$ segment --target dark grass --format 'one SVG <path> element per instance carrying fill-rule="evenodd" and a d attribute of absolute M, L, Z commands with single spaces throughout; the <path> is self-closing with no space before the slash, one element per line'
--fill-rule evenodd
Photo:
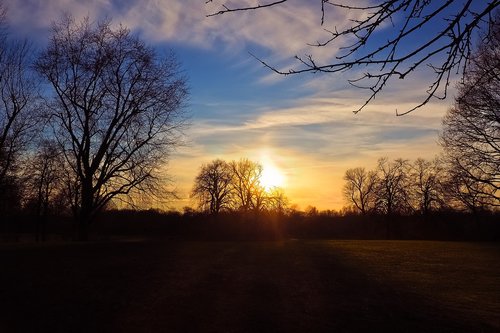
<path fill-rule="evenodd" d="M 500 244 L 476 243 L 400 241 L 312 241 L 292 240 L 280 242 L 212 242 L 141 240 L 132 241 L 44 244 L 0 244 L 0 332 L 369 332 L 500 332 Z"/>

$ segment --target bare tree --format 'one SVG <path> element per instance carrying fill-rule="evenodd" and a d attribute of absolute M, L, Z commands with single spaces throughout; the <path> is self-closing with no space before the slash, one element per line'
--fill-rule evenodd
<path fill-rule="evenodd" d="M 451 74 L 465 69 L 475 33 L 483 28 L 488 29 L 493 13 L 500 3 L 498 0 L 479 1 L 467 0 L 458 4 L 455 0 L 435 1 L 409 0 L 380 0 L 363 4 L 354 4 L 350 1 L 337 1 L 323 0 L 310 6 L 318 6 L 318 24 L 324 27 L 328 35 L 323 39 L 318 36 L 318 41 L 310 45 L 324 48 L 331 47 L 333 55 L 339 51 L 333 62 L 322 63 L 309 55 L 295 55 L 299 67 L 287 70 L 281 70 L 261 60 L 265 66 L 282 75 L 312 72 L 336 73 L 351 70 L 361 69 L 364 74 L 349 81 L 352 85 L 369 90 L 370 94 L 365 102 L 355 113 L 362 109 L 379 94 L 392 78 L 406 79 L 419 68 L 431 68 L 434 72 L 425 96 L 419 104 L 401 114 L 411 112 L 429 102 L 434 97 L 443 100 L 446 96 Z M 293 6 L 292 1 L 284 0 L 267 2 L 251 6 L 245 1 L 219 1 L 209 0 L 205 2 L 221 6 L 208 16 L 212 16 L 235 12 L 261 10 L 275 6 Z M 338 22 L 329 22 L 328 15 L 332 10 L 343 11 L 346 18 L 353 16 L 346 28 L 338 30 L 337 26 Z"/>
<path fill-rule="evenodd" d="M 232 171 L 233 177 L 232 185 L 234 190 L 234 196 L 233 205 L 235 209 L 240 209 L 244 211 L 249 211 L 250 209 L 259 210 L 262 206 L 264 202 L 263 196 L 265 193 L 265 188 L 261 185 L 260 180 L 262 174 L 263 168 L 260 164 L 246 159 L 241 159 L 238 161 L 233 161 L 229 163 Z"/>
<path fill-rule="evenodd" d="M 266 204 L 266 208 L 271 211 L 278 212 L 276 213 L 283 214 L 286 210 L 288 206 L 289 201 L 285 194 L 285 192 L 282 188 L 278 187 L 274 187 L 267 191 L 266 198 L 267 196 Z"/>
<path fill-rule="evenodd" d="M 380 158 L 378 161 L 378 165 L 377 169 L 378 173 L 378 181 L 376 193 L 377 199 L 377 209 L 389 216 L 393 215 L 395 213 L 404 213 L 409 211 L 411 207 L 409 203 L 408 182 L 408 169 L 409 165 L 407 160 L 399 159 L 390 162 L 388 158 Z"/>
<path fill-rule="evenodd" d="M 229 163 L 219 159 L 215 160 L 208 164 L 202 166 L 199 173 L 196 178 L 192 193 L 192 197 L 197 197 L 200 203 L 200 208 L 216 215 L 220 210 L 240 210 L 244 212 L 252 211 L 257 213 L 266 210 L 282 213 L 286 208 L 288 201 L 282 188 L 274 187 L 270 189 L 266 189 L 261 183 L 261 179 L 263 168 L 259 163 L 243 158 L 238 161 L 232 161 Z"/>
<path fill-rule="evenodd" d="M 88 226 L 97 212 L 113 198 L 122 198 L 136 191 L 150 191 L 158 188 L 158 183 L 161 179 L 161 170 L 169 156 L 169 152 L 180 140 L 180 131 L 184 123 L 183 106 L 187 95 L 186 80 L 180 71 L 178 64 L 173 56 L 161 58 L 149 47 L 122 26 L 114 29 L 109 21 L 94 24 L 87 18 L 77 23 L 71 16 L 66 16 L 54 25 L 49 44 L 39 57 L 35 65 L 38 72 L 51 84 L 54 97 L 48 104 L 54 134 L 68 163 L 73 207 L 79 226 L 79 239 L 86 239 Z"/>
<path fill-rule="evenodd" d="M 63 189 L 63 179 L 64 161 L 55 141 L 43 140 L 40 145 L 35 155 L 29 162 L 24 172 L 28 174 L 24 177 L 27 181 L 25 188 L 26 193 L 25 198 L 28 202 L 27 204 L 32 206 L 36 219 L 36 240 L 44 241 L 46 236 L 46 227 L 49 211 L 54 209 L 56 202 L 62 199 L 61 196 Z"/>
<path fill-rule="evenodd" d="M 192 193 L 192 197 L 198 197 L 200 208 L 207 211 L 212 214 L 217 214 L 222 210 L 230 208 L 232 197 L 232 188 L 231 184 L 233 177 L 231 169 L 228 163 L 220 159 L 216 159 L 210 163 L 202 166 L 199 173 L 196 178 Z"/>
<path fill-rule="evenodd" d="M 475 188 L 482 191 L 480 197 L 490 197 L 491 205 L 500 206 L 500 14 L 491 28 L 491 34 L 488 42 L 482 42 L 471 58 L 471 64 L 465 73 L 464 79 L 458 86 L 458 95 L 455 100 L 455 105 L 448 111 L 443 120 L 443 129 L 441 135 L 441 144 L 444 149 L 446 158 L 450 166 L 455 169 L 464 177 L 470 178 L 467 183 L 477 182 L 484 185 Z"/>
<path fill-rule="evenodd" d="M 414 203 L 414 209 L 421 212 L 421 214 L 426 215 L 434 209 L 438 209 L 445 204 L 442 182 L 446 176 L 442 165 L 439 159 L 435 159 L 431 161 L 419 158 L 411 164 L 409 173 L 410 181 L 410 187 L 409 194 L 412 198 Z"/>
<path fill-rule="evenodd" d="M 364 215 L 374 209 L 375 199 L 375 194 L 377 183 L 377 175 L 375 171 L 367 171 L 362 167 L 355 168 L 346 170 L 344 177 L 345 183 L 343 189 L 343 194 L 346 200 L 351 203 Z"/>
<path fill-rule="evenodd" d="M 270 196 L 269 198 L 269 193 L 265 187 L 261 184 L 260 180 L 260 176 L 259 175 L 259 180 L 252 186 L 253 188 L 253 195 L 251 201 L 250 200 L 252 210 L 257 213 L 258 213 L 267 208 L 270 202 L 269 203 Z"/>
<path fill-rule="evenodd" d="M 471 178 L 467 171 L 464 170 L 462 166 L 453 164 L 453 161 L 449 161 L 447 168 L 447 172 L 445 180 L 443 184 L 446 191 L 446 196 L 452 208 L 459 210 L 466 210 L 476 215 L 480 213 L 491 209 L 491 207 L 495 205 L 493 193 L 494 189 L 486 184 L 478 181 L 474 178 Z"/>
<path fill-rule="evenodd" d="M 35 125 L 36 98 L 37 94 L 35 81 L 30 68 L 32 50 L 29 44 L 25 41 L 10 40 L 5 32 L 1 30 L 0 35 L 0 187 L 12 180 L 19 167 L 20 157 L 27 147 L 30 140 L 33 136 Z M 5 11 L 0 3 L 0 29 L 5 29 Z"/>

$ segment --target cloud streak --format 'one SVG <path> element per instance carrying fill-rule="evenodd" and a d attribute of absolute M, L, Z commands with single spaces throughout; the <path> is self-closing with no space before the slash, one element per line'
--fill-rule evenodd
<path fill-rule="evenodd" d="M 185 46 L 199 52 L 190 65 L 202 64 L 194 74 L 202 83 L 194 89 L 191 108 L 194 115 L 192 128 L 187 132 L 190 145 L 180 150 L 174 155 L 169 168 L 177 180 L 182 199 L 180 205 L 189 204 L 189 190 L 200 165 L 216 158 L 229 160 L 244 157 L 257 160 L 267 157 L 286 173 L 288 181 L 286 190 L 292 201 L 304 207 L 309 203 L 322 208 L 339 208 L 342 204 L 340 189 L 345 169 L 358 166 L 374 167 L 377 158 L 384 156 L 410 158 L 418 156 L 432 158 L 438 151 L 436 135 L 448 102 L 431 103 L 417 113 L 402 117 L 395 117 L 396 107 L 400 110 L 411 109 L 419 98 L 414 91 L 422 91 L 422 77 L 415 75 L 413 81 L 404 80 L 405 85 L 393 85 L 356 116 L 351 112 L 361 105 L 366 97 L 365 93 L 346 84 L 347 74 L 292 77 L 285 79 L 265 70 L 247 54 L 249 50 L 282 69 L 296 65 L 292 55 L 313 54 L 318 61 L 333 60 L 336 54 L 332 49 L 307 46 L 327 34 L 320 25 L 321 13 L 317 4 L 302 0 L 290 1 L 290 5 L 268 10 L 207 18 L 210 11 L 201 0 L 125 0 L 91 0 L 83 2 L 76 0 L 3 0 L 8 8 L 9 21 L 18 34 L 47 40 L 51 23 L 67 11 L 78 19 L 87 16 L 95 20 L 109 17 L 117 24 L 121 22 L 152 44 L 162 47 L 168 44 Z M 347 17 L 337 17 L 338 13 L 330 10 L 327 14 L 330 22 L 347 22 Z M 214 57 L 222 64 L 218 71 L 209 69 Z M 281 90 L 281 94 L 270 94 L 275 90 Z M 241 85 L 237 94 L 234 85 Z"/>
<path fill-rule="evenodd" d="M 214 17 L 206 17 L 217 4 L 205 5 L 204 1 L 196 0 L 171 0 L 167 1 L 147 0 L 129 0 L 125 1 L 109 0 L 91 0 L 83 2 L 78 0 L 27 0 L 23 1 L 5 0 L 12 23 L 18 28 L 26 27 L 26 13 L 30 13 L 29 25 L 42 29 L 50 27 L 51 22 L 58 19 L 62 13 L 70 13 L 78 19 L 88 15 L 92 19 L 112 18 L 116 24 L 120 22 L 132 29 L 140 31 L 149 39 L 156 42 L 175 41 L 207 48 L 222 47 L 231 52 L 246 51 L 258 46 L 271 52 L 269 61 L 285 61 L 289 65 L 292 55 L 314 54 L 317 59 L 332 59 L 335 55 L 329 50 L 309 46 L 308 43 L 315 43 L 321 36 L 328 37 L 328 33 L 320 26 L 321 12 L 318 6 L 312 6 L 306 1 L 298 1 L 286 6 L 281 6 L 257 13 L 247 12 L 236 15 L 225 15 Z M 331 17 L 332 21 L 345 22 L 347 17 Z"/>
<path fill-rule="evenodd" d="M 440 151 L 436 141 L 441 122 L 440 116 L 446 109 L 446 105 L 440 104 L 429 105 L 430 112 L 422 112 L 402 117 L 395 117 L 394 110 L 383 104 L 375 104 L 361 114 L 355 115 L 351 112 L 353 100 L 348 96 L 343 99 L 310 96 L 295 100 L 292 105 L 284 107 L 263 106 L 256 109 L 252 115 L 231 123 L 221 123 L 214 119 L 204 119 L 194 124 L 189 134 L 193 150 L 192 161 L 207 162 L 215 158 L 221 158 L 229 160 L 247 157 L 258 160 L 262 154 L 262 150 L 266 150 L 271 159 L 279 159 L 278 165 L 286 174 L 288 180 L 287 191 L 295 203 L 299 203 L 302 208 L 310 204 L 323 208 L 339 208 L 343 203 L 341 191 L 343 173 L 348 168 L 363 166 L 374 168 L 378 158 L 383 157 L 413 159 L 417 157 L 432 159 Z M 192 166 L 193 179 L 197 169 Z"/>

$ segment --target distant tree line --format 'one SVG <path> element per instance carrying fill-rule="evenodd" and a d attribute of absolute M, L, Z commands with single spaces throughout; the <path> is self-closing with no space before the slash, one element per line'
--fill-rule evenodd
<path fill-rule="evenodd" d="M 6 24 L 7 13 L 0 1 L 0 233 L 7 234 L 21 230 L 20 216 L 34 220 L 37 238 L 43 239 L 48 220 L 57 216 L 72 217 L 76 227 L 74 233 L 81 240 L 86 239 L 89 225 L 99 218 L 99 212 L 122 202 L 133 208 L 138 200 L 163 200 L 171 193 L 165 185 L 167 181 L 163 166 L 172 148 L 180 142 L 185 121 L 184 106 L 188 92 L 186 80 L 174 56 L 162 57 L 122 26 L 115 27 L 108 21 L 94 23 L 87 18 L 77 23 L 71 16 L 63 16 L 60 21 L 54 22 L 51 36 L 45 49 L 37 54 L 28 41 L 13 40 L 7 33 Z M 444 154 L 431 161 L 380 158 L 373 171 L 359 167 L 346 170 L 343 193 L 349 205 L 342 212 L 326 211 L 320 212 L 312 206 L 302 213 L 289 204 L 282 188 L 265 188 L 260 179 L 263 171 L 261 164 L 245 159 L 230 162 L 216 160 L 201 166 L 191 194 L 198 202 L 199 212 L 187 208 L 182 218 L 199 223 L 200 229 L 207 216 L 217 215 L 226 229 L 240 216 L 260 218 L 269 230 L 302 235 L 295 227 L 334 236 L 347 224 L 331 226 L 324 223 L 351 216 L 352 210 L 363 215 L 396 216 L 424 216 L 463 212 L 498 214 L 500 202 L 500 26 L 497 20 L 491 20 L 487 36 L 483 36 L 476 50 L 467 56 L 468 63 L 453 106 L 443 119 L 443 128 L 439 138 Z M 240 224 L 241 230 L 250 233 L 251 225 Z M 167 214 L 168 218 L 181 219 L 177 214 Z M 281 226 L 275 224 L 277 217 L 284 219 Z M 306 226 L 306 221 L 318 222 Z"/>
<path fill-rule="evenodd" d="M 246 212 L 239 210 L 224 210 L 215 215 L 188 207 L 183 212 L 175 211 L 124 209 L 117 210 L 111 209 L 105 211 L 97 217 L 98 221 L 92 229 L 94 239 L 107 239 L 118 236 L 169 239 L 210 240 L 263 240 L 316 239 L 402 239 L 463 240 L 481 240 L 496 241 L 500 240 L 499 212 L 485 212 L 474 218 L 470 213 L 455 211 L 433 211 L 423 218 L 420 214 L 406 215 L 394 215 L 390 218 L 384 215 L 362 215 L 346 207 L 339 211 L 331 210 L 320 210 L 311 205 L 300 211 L 295 205 L 291 205 L 281 213 L 265 209 L 257 214 L 251 211 Z M 52 237 L 63 238 L 70 234 L 67 229 L 68 223 L 51 223 Z"/>
<path fill-rule="evenodd" d="M 346 201 L 353 209 L 361 214 L 404 215 L 420 214 L 426 216 L 433 212 L 455 210 L 476 213 L 496 210 L 498 203 L 491 187 L 487 192 L 483 186 L 462 175 L 442 158 L 427 160 L 421 158 L 411 161 L 399 158 L 392 160 L 385 158 L 380 158 L 375 169 L 369 170 L 363 167 L 350 168 L 346 171 L 344 177 L 343 195 Z"/>
<path fill-rule="evenodd" d="M 287 199 L 282 188 L 277 187 L 271 188 L 265 188 L 261 181 L 263 169 L 262 165 L 256 162 L 243 158 L 238 161 L 227 162 L 218 158 L 207 164 L 202 165 L 198 174 L 195 179 L 195 183 L 192 191 L 191 196 L 197 200 L 199 209 L 202 211 L 217 215 L 222 211 L 232 211 L 253 212 L 258 213 L 265 210 L 269 211 L 284 212 L 288 203 Z"/>
<path fill-rule="evenodd" d="M 443 120 L 443 126 L 440 136 L 440 143 L 443 149 L 442 156 L 431 161 L 419 159 L 413 162 L 401 159 L 391 161 L 381 157 L 375 170 L 367 170 L 362 167 L 347 170 L 344 177 L 345 182 L 343 193 L 346 200 L 362 214 L 379 213 L 388 215 L 418 213 L 425 215 L 433 211 L 452 209 L 457 210 L 465 210 L 476 214 L 483 211 L 497 211 L 500 207 L 500 25 L 496 23 L 490 27 L 489 35 L 483 38 L 476 51 L 470 55 L 470 61 L 462 79 L 458 84 L 458 91 L 453 107 L 449 109 Z"/>

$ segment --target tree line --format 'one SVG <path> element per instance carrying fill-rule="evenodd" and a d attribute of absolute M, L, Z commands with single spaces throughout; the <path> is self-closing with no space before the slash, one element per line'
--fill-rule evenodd
<path fill-rule="evenodd" d="M 466 179 L 457 175 L 456 170 L 451 170 L 442 157 L 431 160 L 419 158 L 413 161 L 399 158 L 392 160 L 385 158 L 380 158 L 375 169 L 369 170 L 363 167 L 349 168 L 345 173 L 344 177 L 343 196 L 349 206 L 362 215 L 373 214 L 390 215 L 407 215 L 420 214 L 426 216 L 434 212 L 454 210 L 476 213 L 495 210 L 497 203 L 493 196 L 488 196 L 475 190 L 474 186 Z"/>
<path fill-rule="evenodd" d="M 261 179 L 263 169 L 262 165 L 258 163 L 242 157 L 239 161 L 234 161 L 227 162 L 220 159 L 213 160 L 212 162 L 202 165 L 198 174 L 195 179 L 195 183 L 191 195 L 193 198 L 197 199 L 199 210 L 217 215 L 222 211 L 230 211 L 253 212 L 258 213 L 265 210 L 270 211 L 283 212 L 287 206 L 288 201 L 282 188 L 277 187 L 267 188 L 262 184 Z"/>
<path fill-rule="evenodd" d="M 438 140 L 443 149 L 442 156 L 431 161 L 421 159 L 411 162 L 401 159 L 391 161 L 386 158 L 379 159 L 376 169 L 370 170 L 360 167 L 347 170 L 344 177 L 345 183 L 343 190 L 344 197 L 355 209 L 363 214 L 374 212 L 390 215 L 395 213 L 406 214 L 417 212 L 425 215 L 432 211 L 447 209 L 466 210 L 473 213 L 496 210 L 500 207 L 500 25 L 496 20 L 490 28 L 489 34 L 482 39 L 476 51 L 471 54 L 463 78 L 457 85 L 458 92 L 453 105 L 442 120 L 442 129 Z"/>
<path fill-rule="evenodd" d="M 165 185 L 168 179 L 163 167 L 171 151 L 182 139 L 182 130 L 186 124 L 185 105 L 188 94 L 187 79 L 174 55 L 161 55 L 124 27 L 113 25 L 109 20 L 93 22 L 88 18 L 78 21 L 66 14 L 53 24 L 49 40 L 41 52 L 36 52 L 29 41 L 12 39 L 8 34 L 6 9 L 0 1 L 0 213 L 2 217 L 0 231 L 8 232 L 14 215 L 22 211 L 37 216 L 37 228 L 42 237 L 48 216 L 54 213 L 72 215 L 78 226 L 78 238 L 86 239 L 88 227 L 99 212 L 117 202 L 123 202 L 133 207 L 137 200 L 163 200 L 171 193 Z M 467 210 L 474 212 L 498 210 L 500 202 L 500 26 L 497 15 L 492 15 L 499 2 L 489 2 L 465 35 L 453 45 L 466 45 L 466 52 L 453 59 L 466 62 L 454 103 L 443 119 L 443 128 L 439 139 L 444 155 L 433 161 L 419 159 L 415 161 L 380 159 L 375 170 L 367 170 L 361 167 L 347 170 L 345 176 L 344 196 L 355 209 L 363 214 L 376 213 L 389 215 L 419 213 L 423 214 L 446 209 Z M 261 182 L 262 166 L 247 159 L 230 162 L 215 160 L 201 167 L 192 191 L 192 197 L 198 200 L 200 210 L 216 215 L 222 212 L 283 212 L 289 204 L 281 188 L 266 189 Z M 483 24 L 487 25 L 474 52 L 469 49 L 471 31 Z M 459 63 L 451 63 L 437 72 L 445 75 Z M 389 76 L 399 74 L 391 68 Z M 428 9 L 427 2 L 420 7 Z"/>

